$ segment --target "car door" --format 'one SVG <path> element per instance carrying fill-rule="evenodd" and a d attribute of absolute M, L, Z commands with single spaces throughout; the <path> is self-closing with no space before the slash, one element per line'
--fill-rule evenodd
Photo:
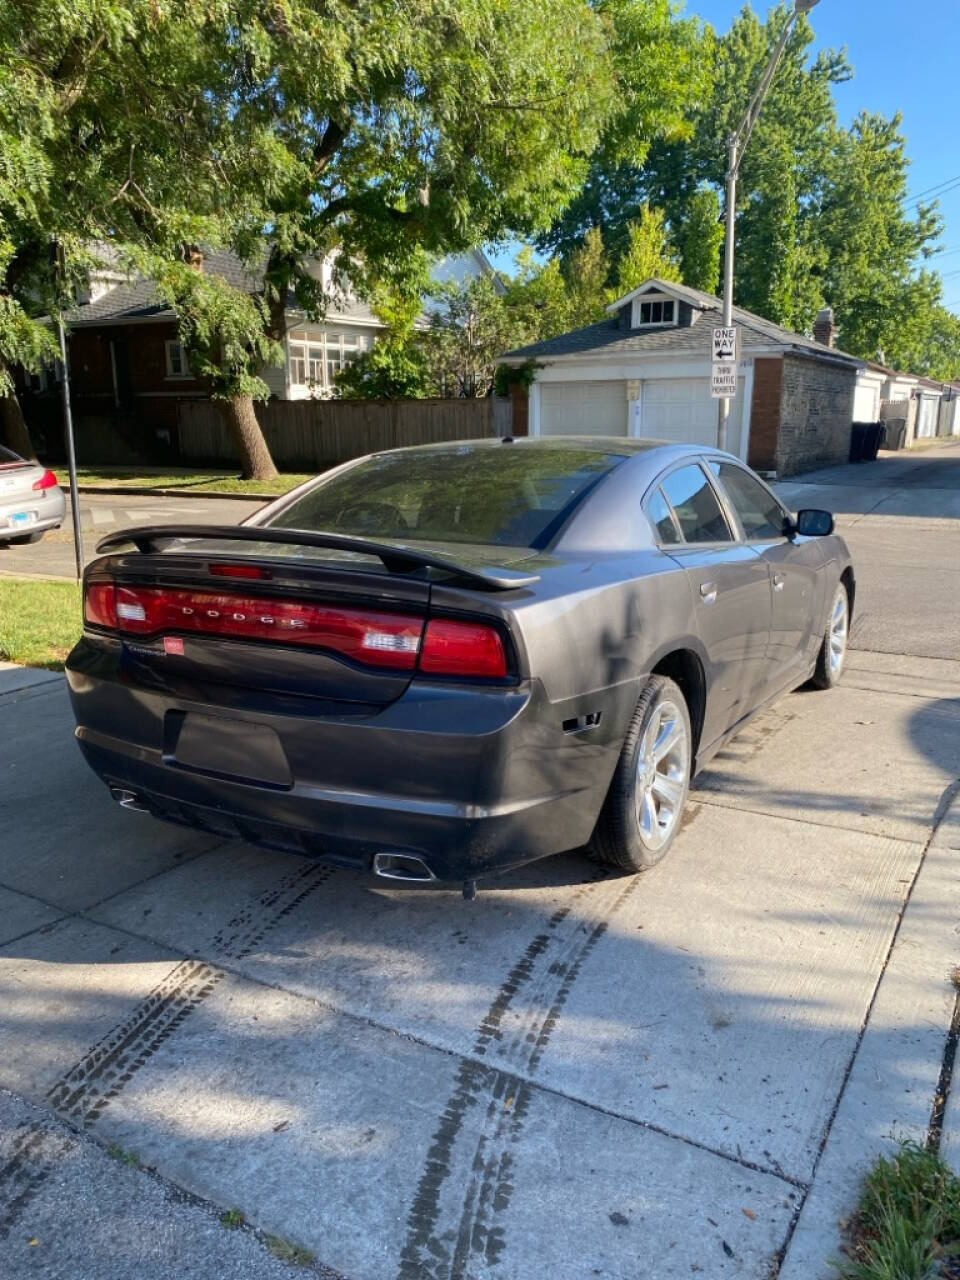
<path fill-rule="evenodd" d="M 737 518 L 744 541 L 760 554 L 769 567 L 771 580 L 772 610 L 766 684 L 771 691 L 805 679 L 821 638 L 822 602 L 822 550 L 817 539 L 786 534 L 789 512 L 760 480 L 743 467 L 723 459 L 711 459 L 708 466 Z"/>
<path fill-rule="evenodd" d="M 758 703 L 762 695 L 771 616 L 771 593 L 768 567 L 760 554 L 738 538 L 702 465 L 689 461 L 675 467 L 662 478 L 648 500 L 648 511 L 664 550 L 683 567 L 690 582 L 697 628 L 709 658 L 707 703 L 701 741 L 705 749 Z"/>

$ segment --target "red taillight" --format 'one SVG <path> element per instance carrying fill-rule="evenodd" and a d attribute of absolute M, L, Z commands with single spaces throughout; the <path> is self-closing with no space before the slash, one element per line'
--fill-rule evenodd
<path fill-rule="evenodd" d="M 423 639 L 420 658 L 420 669 L 426 673 L 476 677 L 503 678 L 508 672 L 506 654 L 502 638 L 498 630 L 490 625 L 447 619 L 436 619 L 428 622 Z"/>
<path fill-rule="evenodd" d="M 40 478 L 33 483 L 32 490 L 37 491 L 45 490 L 50 488 L 57 487 L 59 482 L 55 473 L 51 470 L 47 469 Z"/>
<path fill-rule="evenodd" d="M 269 569 L 259 566 L 240 562 L 236 563 L 210 563 L 209 572 L 215 576 L 237 579 L 252 580 L 263 580 L 272 578 L 272 573 Z"/>
<path fill-rule="evenodd" d="M 116 585 L 116 626 L 121 632 L 145 635 L 172 632 L 272 641 L 330 649 L 367 664 L 412 670 L 416 664 L 424 620 L 413 616 L 287 600 L 158 587 Z"/>
<path fill-rule="evenodd" d="M 117 626 L 116 593 L 115 583 L 110 582 L 93 582 L 87 584 L 84 596 L 84 620 L 91 624 L 112 629 Z"/>

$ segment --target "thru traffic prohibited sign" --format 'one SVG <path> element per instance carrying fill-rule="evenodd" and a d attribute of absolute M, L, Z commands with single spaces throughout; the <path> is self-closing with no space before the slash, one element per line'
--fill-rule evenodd
<path fill-rule="evenodd" d="M 737 365 L 732 363 L 717 363 L 712 366 L 711 389 L 712 398 L 735 398 L 737 386 Z"/>
<path fill-rule="evenodd" d="M 713 327 L 713 349 L 712 358 L 714 364 L 736 364 L 736 351 L 737 329 L 734 325 L 730 327 Z"/>

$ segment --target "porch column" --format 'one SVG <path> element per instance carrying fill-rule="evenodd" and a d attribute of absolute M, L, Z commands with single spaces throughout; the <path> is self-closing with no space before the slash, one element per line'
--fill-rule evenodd
<path fill-rule="evenodd" d="M 541 394 L 539 382 L 535 381 L 530 384 L 529 391 L 529 405 L 528 430 L 531 437 L 540 437 L 541 409 Z"/>
<path fill-rule="evenodd" d="M 626 383 L 627 417 L 627 436 L 634 438 L 642 437 L 642 393 L 643 381 L 639 379 L 629 379 Z"/>

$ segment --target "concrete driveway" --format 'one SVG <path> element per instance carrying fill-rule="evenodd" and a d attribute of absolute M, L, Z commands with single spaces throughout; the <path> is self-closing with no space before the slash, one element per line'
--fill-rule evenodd
<path fill-rule="evenodd" d="M 501 1280 L 772 1275 L 825 1278 L 864 1164 L 895 1130 L 925 1137 L 955 998 L 947 976 L 956 955 L 960 675 L 956 614 L 960 536 L 960 452 L 954 449 L 819 475 L 787 490 L 793 505 L 836 505 L 856 556 L 863 613 L 842 688 L 792 694 L 752 724 L 699 778 L 688 821 L 668 861 L 639 879 L 607 876 L 573 853 L 484 886 L 473 904 L 446 890 L 391 889 L 339 870 L 163 826 L 115 807 L 78 758 L 62 681 L 44 674 L 0 697 L 0 1090 L 0 1237 L 11 1276 L 273 1276 L 279 1240 L 317 1274 L 354 1280 Z M 228 1231 L 215 1214 L 234 1207 L 263 1234 Z"/>

